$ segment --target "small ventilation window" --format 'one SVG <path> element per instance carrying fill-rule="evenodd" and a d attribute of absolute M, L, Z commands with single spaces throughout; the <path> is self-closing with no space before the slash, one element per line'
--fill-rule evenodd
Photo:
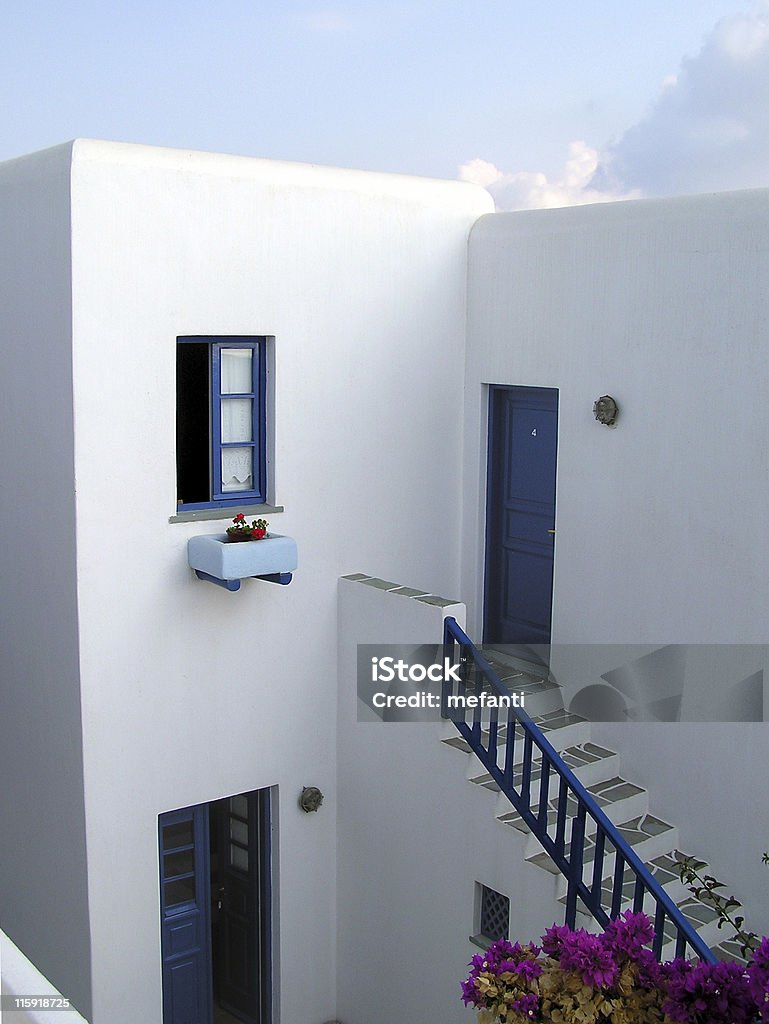
<path fill-rule="evenodd" d="M 487 948 L 493 942 L 500 938 L 507 938 L 509 934 L 510 908 L 510 901 L 508 897 L 487 886 L 477 883 L 478 894 L 477 931 L 475 935 L 471 936 L 471 941 L 483 948 Z"/>

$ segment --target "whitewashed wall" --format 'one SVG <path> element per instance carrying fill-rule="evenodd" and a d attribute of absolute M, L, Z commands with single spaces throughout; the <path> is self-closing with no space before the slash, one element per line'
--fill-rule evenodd
<path fill-rule="evenodd" d="M 765 243 L 769 229 L 769 190 L 500 215 L 481 219 L 471 235 L 465 450 L 467 480 L 463 530 L 463 596 L 470 603 L 470 631 L 479 636 L 481 623 L 487 384 L 557 387 L 560 398 L 553 640 L 564 644 L 767 643 L 769 533 L 764 526 L 769 499 L 769 363 L 767 356 L 769 267 Z M 765 726 L 735 725 L 720 730 L 705 726 L 605 726 L 599 731 L 604 742 L 622 752 L 624 769 L 650 788 L 652 805 L 675 818 L 685 841 L 720 869 L 752 906 L 757 927 L 769 928 L 766 870 L 759 866 L 769 812 L 764 770 L 769 744 Z M 607 392 L 617 399 L 621 414 L 615 429 L 597 425 L 591 412 L 594 400 Z"/>
<path fill-rule="evenodd" d="M 560 396 L 554 618 L 554 642 L 680 643 L 765 642 L 767 629 L 769 535 L 763 527 L 769 492 L 766 340 L 769 312 L 763 299 L 769 279 L 763 245 L 769 223 L 769 190 L 483 217 L 471 234 L 466 460 L 472 484 L 465 510 L 465 583 L 479 596 L 478 551 L 483 535 L 480 501 L 484 452 L 484 383 L 558 387 Z M 622 409 L 616 429 L 597 425 L 591 412 L 594 400 L 609 392 Z"/>
<path fill-rule="evenodd" d="M 71 348 L 69 175 L 70 146 L 61 147 L 0 165 L 0 347 L 2 354 L 3 396 L 0 402 L 0 521 L 3 531 L 0 558 L 0 920 L 22 950 L 32 956 L 43 972 L 87 1011 L 89 1007 L 89 946 L 79 688 L 75 556 L 75 514 Z"/>
<path fill-rule="evenodd" d="M 419 578 L 424 586 L 451 592 L 458 584 L 462 375 L 467 234 L 476 217 L 491 207 L 486 192 L 463 185 L 139 147 L 77 142 L 72 169 L 75 404 L 79 602 L 95 1024 L 160 1021 L 161 996 L 156 815 L 166 810 L 272 784 L 279 789 L 279 862 L 280 1019 L 286 1024 L 317 1024 L 334 1016 L 336 976 L 336 579 L 361 564 L 384 576 Z M 249 581 L 236 595 L 196 580 L 186 565 L 186 539 L 197 532 L 218 532 L 222 524 L 169 524 L 175 509 L 175 338 L 187 334 L 274 334 L 276 417 L 275 502 L 286 506 L 270 526 L 298 539 L 300 566 L 289 588 Z M 303 785 L 318 785 L 327 796 L 320 814 L 305 815 L 296 804 Z M 297 969 L 295 950 L 313 951 Z"/>

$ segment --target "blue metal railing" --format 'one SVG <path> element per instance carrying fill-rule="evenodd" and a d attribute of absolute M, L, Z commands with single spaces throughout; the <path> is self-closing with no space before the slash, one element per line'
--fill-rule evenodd
<path fill-rule="evenodd" d="M 647 912 L 654 923 L 653 953 L 660 960 L 664 944 L 675 937 L 675 956 L 686 956 L 687 946 L 699 959 L 714 963 L 717 959 L 676 905 L 523 708 L 490 706 L 479 695 L 484 692 L 509 698 L 513 696 L 452 616 L 444 622 L 444 652 L 452 665 L 458 663 L 458 684 L 444 677 L 442 697 L 442 716 L 450 719 L 567 881 L 565 924 L 575 927 L 578 899 L 603 928 L 620 914 L 625 896 L 632 896 L 632 910 Z M 586 857 L 586 839 L 593 836 L 593 861 Z M 477 697 L 475 702 L 465 700 L 470 695 Z M 555 792 L 555 815 L 551 810 Z"/>

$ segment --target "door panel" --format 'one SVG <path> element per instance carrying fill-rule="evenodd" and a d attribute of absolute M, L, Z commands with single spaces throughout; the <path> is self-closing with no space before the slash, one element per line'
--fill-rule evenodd
<path fill-rule="evenodd" d="M 484 642 L 493 645 L 517 645 L 546 644 L 550 643 L 554 538 L 558 397 L 557 389 L 492 387 L 490 391 L 484 622 Z"/>
<path fill-rule="evenodd" d="M 209 895 L 208 816 L 206 807 L 192 807 L 162 814 L 159 820 L 161 910 L 161 940 L 163 975 L 163 1024 L 212 1024 L 212 1007 L 210 972 L 210 926 L 208 906 Z"/>
<path fill-rule="evenodd" d="M 214 995 L 219 1005 L 245 1024 L 266 1024 L 270 1014 L 269 955 L 270 892 L 269 875 L 270 853 L 270 817 L 269 790 L 260 790 L 218 801 L 211 806 Z"/>

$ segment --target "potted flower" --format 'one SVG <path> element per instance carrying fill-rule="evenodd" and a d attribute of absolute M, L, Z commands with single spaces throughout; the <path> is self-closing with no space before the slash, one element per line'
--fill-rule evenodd
<path fill-rule="evenodd" d="M 254 541 L 264 539 L 267 535 L 268 522 L 263 518 L 253 520 L 251 524 L 247 522 L 243 513 L 239 513 L 232 519 L 233 525 L 227 528 L 226 532 L 229 541 L 233 542 Z"/>
<path fill-rule="evenodd" d="M 479 1024 L 668 1024 L 749 1024 L 769 1021 L 769 939 L 763 939 L 750 964 L 695 962 L 681 958 L 659 965 L 648 946 L 653 936 L 652 921 L 644 914 L 627 911 L 600 935 L 553 925 L 542 938 L 541 946 L 531 943 L 524 945 L 500 939 L 472 959 L 470 975 L 462 984 L 462 1001 L 477 1008 Z"/>

